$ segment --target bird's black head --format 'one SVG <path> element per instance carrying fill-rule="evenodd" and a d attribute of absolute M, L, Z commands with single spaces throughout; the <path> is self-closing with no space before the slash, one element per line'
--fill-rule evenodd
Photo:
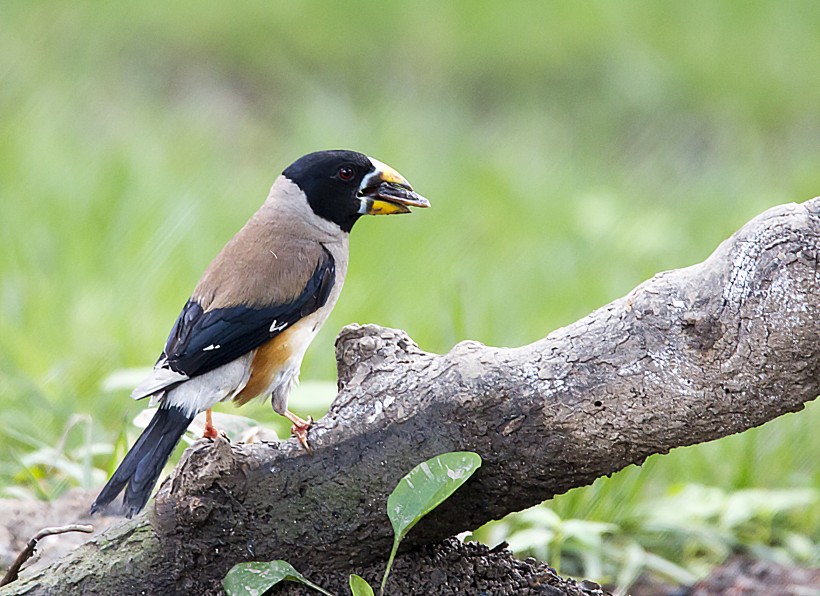
<path fill-rule="evenodd" d="M 338 225 L 347 233 L 362 214 L 373 214 L 406 213 L 410 211 L 406 206 L 426 207 L 430 204 L 422 197 L 413 192 L 409 184 L 398 172 L 378 161 L 360 153 L 346 150 L 333 150 L 311 153 L 300 158 L 283 171 L 283 175 L 297 185 L 305 194 L 312 210 L 321 217 Z"/>
<path fill-rule="evenodd" d="M 337 224 L 348 233 L 359 216 L 360 201 L 357 195 L 364 177 L 376 170 L 375 166 L 365 155 L 351 151 L 337 150 L 311 153 L 300 158 L 283 171 L 283 175 L 297 185 L 306 195 L 309 205 L 317 215 Z"/>

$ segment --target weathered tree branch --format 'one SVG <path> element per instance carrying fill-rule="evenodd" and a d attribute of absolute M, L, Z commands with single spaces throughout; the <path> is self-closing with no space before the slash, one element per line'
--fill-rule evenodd
<path fill-rule="evenodd" d="M 206 593 L 219 590 L 219 581 L 236 561 L 285 558 L 300 569 L 316 568 L 353 570 L 388 554 L 393 533 L 384 511 L 387 496 L 403 473 L 425 458 L 450 450 L 471 450 L 480 453 L 485 464 L 455 496 L 418 525 L 407 539 L 412 544 L 430 543 L 532 505 L 674 447 L 707 441 L 755 427 L 784 413 L 797 411 L 820 393 L 820 289 L 818 285 L 818 251 L 820 247 L 820 198 L 771 209 L 742 228 L 701 264 L 656 275 L 624 297 L 533 344 L 515 349 L 493 348 L 465 341 L 443 356 L 423 352 L 401 331 L 370 326 L 345 327 L 337 341 L 340 392 L 327 415 L 311 431 L 313 454 L 307 454 L 290 441 L 279 444 L 230 445 L 220 439 L 190 448 L 149 512 L 94 539 L 46 571 L 13 585 L 30 593 L 137 593 Z"/>

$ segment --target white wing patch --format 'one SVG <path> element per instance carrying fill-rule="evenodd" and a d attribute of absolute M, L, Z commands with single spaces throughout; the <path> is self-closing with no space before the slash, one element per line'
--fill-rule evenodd
<path fill-rule="evenodd" d="M 201 351 L 209 351 L 218 349 L 222 346 L 218 344 L 212 344 L 202 349 L 204 350 Z"/>
<path fill-rule="evenodd" d="M 287 322 L 284 322 L 280 324 L 276 319 L 274 319 L 269 329 L 270 333 L 276 333 L 281 331 L 287 327 L 288 326 Z"/>

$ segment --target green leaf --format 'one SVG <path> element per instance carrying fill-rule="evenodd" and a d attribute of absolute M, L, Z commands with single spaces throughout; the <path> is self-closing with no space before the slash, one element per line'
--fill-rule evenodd
<path fill-rule="evenodd" d="M 478 454 L 470 452 L 450 452 L 437 456 L 418 465 L 401 480 L 388 499 L 388 515 L 392 523 L 396 536 L 401 540 L 420 519 L 439 505 L 457 490 L 481 466 L 481 459 Z"/>
<path fill-rule="evenodd" d="M 394 529 L 394 544 L 381 585 L 382 594 L 400 542 L 418 521 L 452 495 L 460 486 L 464 484 L 481 465 L 482 461 L 478 454 L 470 452 L 452 452 L 439 455 L 420 464 L 402 478 L 388 499 L 388 514 Z"/>
<path fill-rule="evenodd" d="M 223 581 L 223 586 L 228 596 L 260 596 L 273 586 L 282 581 L 291 581 L 301 583 L 327 596 L 333 595 L 309 581 L 284 560 L 278 560 L 270 562 L 251 562 L 237 564 L 229 571 Z"/>
<path fill-rule="evenodd" d="M 371 586 L 361 577 L 355 574 L 351 574 L 349 577 L 349 583 L 351 590 L 353 596 L 374 596 L 374 592 Z"/>

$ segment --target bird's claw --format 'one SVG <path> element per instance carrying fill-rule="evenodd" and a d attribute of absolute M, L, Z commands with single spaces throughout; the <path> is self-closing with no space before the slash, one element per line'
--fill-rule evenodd
<path fill-rule="evenodd" d="M 213 424 L 212 414 L 212 410 L 210 408 L 206 410 L 204 427 L 203 434 L 202 438 L 209 439 L 216 439 L 220 434 Z"/>
<path fill-rule="evenodd" d="M 291 428 L 292 433 L 309 453 L 313 451 L 308 442 L 307 434 L 309 427 L 312 425 L 313 421 L 312 416 L 308 416 L 307 420 L 302 420 L 298 422 L 295 421 Z"/>

